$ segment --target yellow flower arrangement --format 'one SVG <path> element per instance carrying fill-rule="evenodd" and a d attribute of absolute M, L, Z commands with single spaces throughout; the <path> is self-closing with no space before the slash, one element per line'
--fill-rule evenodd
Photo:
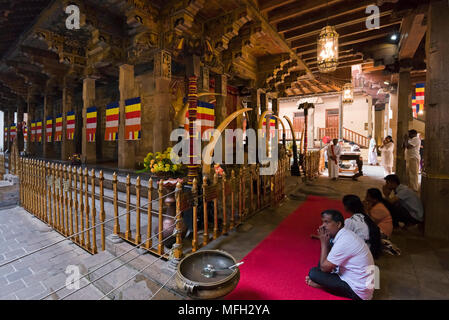
<path fill-rule="evenodd" d="M 171 146 L 164 151 L 165 152 L 148 153 L 144 160 L 144 165 L 145 169 L 142 171 L 145 171 L 157 174 L 159 173 L 180 174 L 184 173 L 185 169 L 185 166 L 179 164 L 175 164 L 171 161 L 174 160 L 175 162 L 179 161 L 179 157 L 176 155 L 173 156 L 173 159 L 169 158 L 172 150 Z"/>

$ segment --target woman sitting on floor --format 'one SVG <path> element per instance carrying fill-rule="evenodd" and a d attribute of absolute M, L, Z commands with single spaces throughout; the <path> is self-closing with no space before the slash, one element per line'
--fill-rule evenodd
<path fill-rule="evenodd" d="M 387 239 L 391 236 L 393 229 L 393 222 L 391 214 L 384 199 L 380 190 L 375 188 L 367 189 L 366 197 L 364 203 L 366 209 L 371 219 L 376 223 L 379 228 L 381 232 L 381 238 Z"/>
<path fill-rule="evenodd" d="M 380 229 L 366 213 L 363 204 L 358 196 L 354 195 L 345 195 L 342 201 L 344 206 L 347 213 L 351 214 L 351 217 L 345 220 L 344 224 L 344 228 L 352 231 L 359 236 L 362 240 L 366 242 L 375 260 L 379 255 L 381 251 L 381 240 Z"/>

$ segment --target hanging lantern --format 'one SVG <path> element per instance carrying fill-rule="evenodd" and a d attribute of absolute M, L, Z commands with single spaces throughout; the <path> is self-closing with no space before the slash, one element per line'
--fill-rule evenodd
<path fill-rule="evenodd" d="M 331 72 L 335 71 L 337 67 L 338 63 L 338 41 L 339 35 L 336 31 L 334 27 L 327 26 L 322 29 L 318 39 L 317 60 L 319 71 L 324 73 Z"/>
<path fill-rule="evenodd" d="M 346 83 L 343 87 L 343 95 L 342 102 L 345 103 L 353 103 L 354 99 L 353 98 L 353 87 L 351 83 Z"/>

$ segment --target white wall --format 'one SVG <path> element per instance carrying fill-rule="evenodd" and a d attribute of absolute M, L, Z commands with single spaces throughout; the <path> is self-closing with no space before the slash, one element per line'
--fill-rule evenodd
<path fill-rule="evenodd" d="M 343 109 L 343 127 L 349 129 L 365 136 L 368 136 L 368 130 L 365 130 L 365 123 L 369 123 L 369 113 L 373 111 L 370 107 L 371 97 L 360 94 L 355 94 L 353 104 L 344 104 Z M 318 135 L 318 128 L 325 128 L 326 120 L 326 109 L 338 109 L 340 104 L 340 95 L 335 95 L 333 96 L 321 96 L 323 103 L 315 105 L 315 112 L 310 115 L 314 117 L 314 134 L 316 138 Z M 298 112 L 297 105 L 297 100 L 290 99 L 288 100 L 281 100 L 279 106 L 279 115 L 282 119 L 284 115 L 287 115 L 292 121 L 294 112 Z"/>

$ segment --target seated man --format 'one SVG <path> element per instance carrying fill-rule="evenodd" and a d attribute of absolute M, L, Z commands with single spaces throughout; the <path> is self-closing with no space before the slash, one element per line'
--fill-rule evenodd
<path fill-rule="evenodd" d="M 306 276 L 306 283 L 310 286 L 317 288 L 321 288 L 333 294 L 346 297 L 355 300 L 368 300 L 372 299 L 374 288 L 374 262 L 373 257 L 366 243 L 353 232 L 344 228 L 344 219 L 341 213 L 335 210 L 327 210 L 321 213 L 321 217 L 323 224 L 319 227 L 318 232 L 321 245 L 321 252 L 319 266 L 311 269 L 308 276 Z M 329 240 L 333 237 L 333 243 L 332 248 Z M 338 267 L 338 272 L 333 271 Z"/>
<path fill-rule="evenodd" d="M 412 225 L 420 223 L 423 221 L 423 207 L 421 201 L 416 193 L 408 187 L 400 183 L 400 179 L 397 175 L 393 174 L 385 177 L 386 183 L 383 187 L 383 193 L 387 200 L 392 204 L 392 208 L 390 211 L 393 221 L 393 225 L 397 227 L 401 221 L 406 225 Z"/>

